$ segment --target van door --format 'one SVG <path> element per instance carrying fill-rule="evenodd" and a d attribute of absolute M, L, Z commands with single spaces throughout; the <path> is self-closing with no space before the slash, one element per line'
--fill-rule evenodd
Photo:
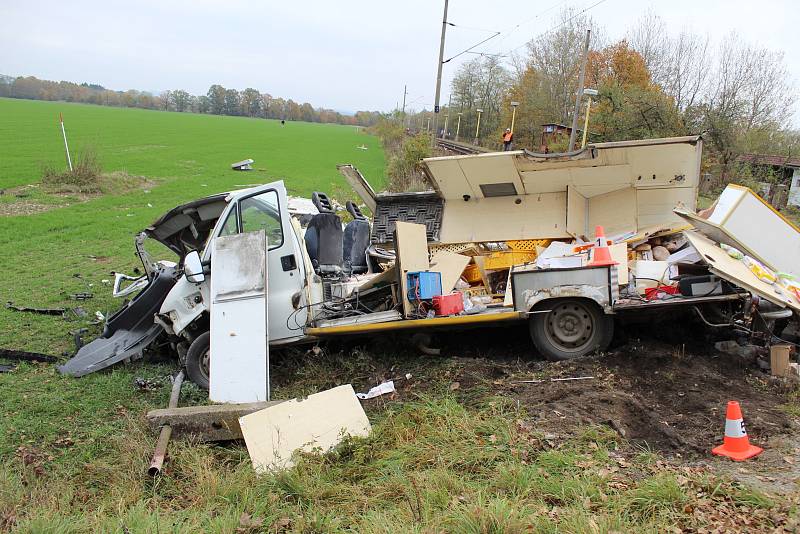
<path fill-rule="evenodd" d="M 305 304 L 302 291 L 304 274 L 303 257 L 299 250 L 300 242 L 292 226 L 288 209 L 286 189 L 282 180 L 243 192 L 232 200 L 226 214 L 223 214 L 224 222 L 219 226 L 217 237 L 261 230 L 265 230 L 268 250 L 267 257 L 269 277 L 269 291 L 268 306 L 270 343 L 287 342 L 303 337 L 303 329 L 307 315 L 304 307 L 296 311 L 295 304 L 301 305 Z"/>
<path fill-rule="evenodd" d="M 230 403 L 245 403 L 269 400 L 268 295 L 268 266 L 266 258 L 266 242 L 264 230 L 218 237 L 213 242 L 213 258 L 211 269 L 210 293 L 211 297 L 210 326 L 209 399 L 215 402 Z"/>

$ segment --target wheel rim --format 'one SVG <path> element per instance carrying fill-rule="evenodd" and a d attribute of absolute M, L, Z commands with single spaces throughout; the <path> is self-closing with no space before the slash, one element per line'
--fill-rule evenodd
<path fill-rule="evenodd" d="M 594 317 L 590 309 L 583 304 L 578 302 L 562 303 L 551 310 L 547 317 L 545 332 L 549 342 L 565 352 L 579 352 L 583 350 L 591 343 L 595 329 Z"/>
<path fill-rule="evenodd" d="M 207 349 L 203 354 L 200 359 L 199 369 L 204 378 L 207 380 L 209 379 L 210 371 L 209 372 L 210 360 L 210 349 Z"/>

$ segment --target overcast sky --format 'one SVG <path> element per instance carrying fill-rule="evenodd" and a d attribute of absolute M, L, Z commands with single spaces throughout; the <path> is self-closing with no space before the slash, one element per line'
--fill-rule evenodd
<path fill-rule="evenodd" d="M 432 106 L 443 0 L 338 0 L 294 1 L 194 0 L 190 1 L 144 0 L 129 2 L 70 0 L 0 0 L 0 74 L 31 75 L 46 79 L 95 82 L 113 89 L 161 90 L 183 88 L 195 94 L 204 94 L 213 82 L 239 89 L 251 86 L 270 94 L 339 110 L 389 110 L 402 101 L 403 86 L 407 83 L 411 107 Z M 710 35 L 715 42 L 733 29 L 750 42 L 785 52 L 785 60 L 797 87 L 800 80 L 800 49 L 797 45 L 797 21 L 800 8 L 795 0 L 724 0 L 606 0 L 586 12 L 604 27 L 610 40 L 624 37 L 628 28 L 649 9 L 664 18 L 666 32 L 677 33 L 683 26 Z M 581 11 L 599 0 L 501 0 L 451 0 L 448 19 L 461 27 L 448 28 L 446 57 L 452 56 L 498 30 L 502 35 L 478 49 L 491 52 L 510 50 L 552 27 L 560 10 L 569 6 Z M 444 66 L 443 98 L 446 102 L 449 81 L 459 62 L 475 56 L 465 55 Z M 793 121 L 800 126 L 800 98 Z"/>

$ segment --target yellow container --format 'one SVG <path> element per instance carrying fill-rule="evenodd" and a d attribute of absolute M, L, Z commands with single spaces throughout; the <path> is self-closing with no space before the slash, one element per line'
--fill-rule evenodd
<path fill-rule="evenodd" d="M 534 261 L 537 256 L 537 252 L 523 251 L 512 251 L 508 252 L 496 252 L 486 257 L 485 264 L 485 270 L 498 270 L 507 269 L 514 265 L 521 264 Z"/>

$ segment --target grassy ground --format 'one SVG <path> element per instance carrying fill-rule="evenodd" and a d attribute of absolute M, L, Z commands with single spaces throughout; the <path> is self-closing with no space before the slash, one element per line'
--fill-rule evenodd
<path fill-rule="evenodd" d="M 137 363 L 78 379 L 59 376 L 51 365 L 22 364 L 11 373 L 0 373 L 0 531 L 31 532 L 443 532 L 652 532 L 707 528 L 771 531 L 777 524 L 793 529 L 791 503 L 715 477 L 702 468 L 674 466 L 650 451 L 633 447 L 606 427 L 587 426 L 568 439 L 557 439 L 535 428 L 535 414 L 493 389 L 491 377 L 479 376 L 467 384 L 455 359 L 423 360 L 394 346 L 384 349 L 275 355 L 275 397 L 288 398 L 349 382 L 363 390 L 389 374 L 413 373 L 394 399 L 379 398 L 364 404 L 374 428 L 370 438 L 349 441 L 330 456 L 304 456 L 290 472 L 256 478 L 242 444 L 210 445 L 173 441 L 164 475 L 154 480 L 143 475 L 156 438 L 144 427 L 144 412 L 166 405 L 174 364 Z M 110 270 L 129 271 L 136 265 L 132 247 L 133 234 L 178 202 L 247 184 L 285 178 L 291 193 L 306 194 L 316 188 L 329 191 L 343 184 L 333 165 L 352 161 L 380 186 L 384 159 L 376 140 L 352 128 L 243 119 L 0 99 L 0 186 L 15 192 L 0 196 L 0 203 L 40 202 L 56 209 L 0 219 L 0 299 L 22 305 L 81 307 L 108 312 L 116 305 L 109 296 Z M 97 197 L 58 196 L 29 185 L 38 183 L 43 165 L 59 165 L 62 157 L 56 115 L 63 110 L 74 149 L 93 144 L 106 170 L 146 176 L 148 188 Z M 87 319 L 50 317 L 0 309 L 0 346 L 57 354 L 71 347 L 70 331 L 87 325 Z M 253 156 L 259 171 L 233 174 L 228 163 Z M 184 387 L 181 404 L 204 402 L 204 395 L 190 384 Z M 91 290 L 96 296 L 85 303 L 68 299 L 68 294 Z"/>
<path fill-rule="evenodd" d="M 24 216 L 2 217 L 0 232 L 0 301 L 33 306 L 77 306 L 65 296 L 90 290 L 97 298 L 82 305 L 89 311 L 111 312 L 118 303 L 111 301 L 109 287 L 100 284 L 102 279 L 112 279 L 111 271 L 130 272 L 138 263 L 133 254 L 133 235 L 180 202 L 252 184 L 284 179 L 290 194 L 309 195 L 316 188 L 332 193 L 344 190 L 345 183 L 334 167 L 338 163 L 355 163 L 378 188 L 383 184 L 383 153 L 375 138 L 354 127 L 288 122 L 282 127 L 279 122 L 244 118 L 172 113 L 60 103 L 0 99 L 0 189 L 9 188 L 0 198 L 0 205 L 31 202 L 60 208 Z M 18 188 L 39 183 L 44 165 L 64 165 L 63 145 L 57 120 L 59 111 L 64 114 L 73 156 L 91 145 L 105 171 L 124 171 L 133 176 L 143 175 L 154 185 L 117 195 L 107 195 L 86 201 L 85 197 L 48 194 L 37 187 Z M 68 331 L 78 326 L 56 318 L 16 313 L 0 308 L 0 345 L 57 354 L 69 346 Z M 255 171 L 245 173 L 231 172 L 229 164 L 247 157 L 255 159 Z M 156 257 L 166 257 L 163 247 Z"/>

